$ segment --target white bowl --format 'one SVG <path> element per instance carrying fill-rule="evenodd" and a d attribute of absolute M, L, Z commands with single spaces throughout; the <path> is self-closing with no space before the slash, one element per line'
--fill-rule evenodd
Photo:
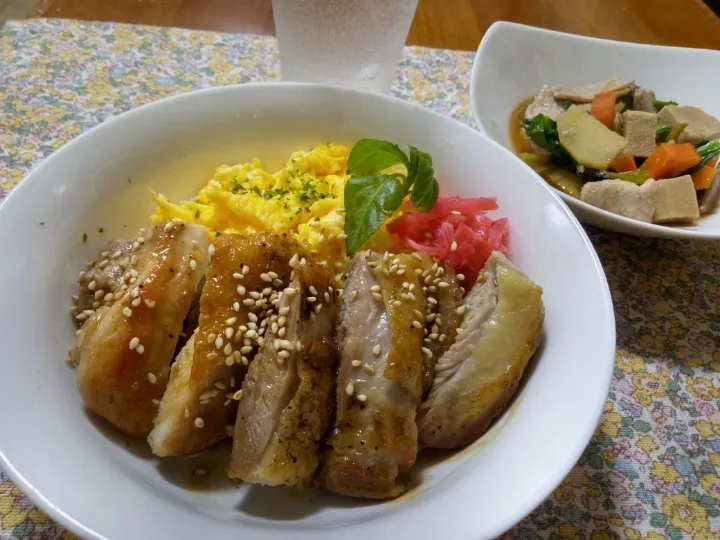
<path fill-rule="evenodd" d="M 319 86 L 296 84 L 256 84 L 212 89 L 169 98 L 118 116 L 72 141 L 36 168 L 0 206 L 0 275 L 2 366 L 0 391 L 0 463 L 16 483 L 52 517 L 79 535 L 99 539 L 175 538 L 334 539 L 383 538 L 474 539 L 496 536 L 525 516 L 553 490 L 573 466 L 595 430 L 608 391 L 614 357 L 615 329 L 610 293 L 600 264 L 580 225 L 559 199 L 507 150 L 469 127 L 419 106 L 385 96 Z M 545 339 L 511 408 L 481 440 L 446 461 L 424 454 L 417 468 L 418 487 L 395 502 L 379 503 L 343 498 L 313 490 L 298 491 L 233 485 L 224 478 L 226 448 L 192 459 L 156 460 L 143 442 L 127 443 L 98 419 L 86 413 L 75 386 L 75 373 L 63 361 L 75 334 L 68 312 L 77 272 L 112 237 L 126 235 L 145 225 L 152 208 L 148 185 L 174 198 L 189 197 L 210 177 L 217 165 L 258 157 L 274 168 L 292 151 L 328 141 L 351 144 L 362 136 L 379 138 L 419 147 L 433 155 L 443 192 L 472 196 L 498 196 L 501 214 L 510 217 L 513 261 L 543 287 L 546 307 Z M 211 464 L 212 456 L 220 456 L 208 484 L 193 490 L 186 488 L 191 470 L 199 464 Z"/>
<path fill-rule="evenodd" d="M 508 131 L 510 114 L 520 102 L 537 93 L 544 84 L 581 85 L 601 81 L 614 75 L 636 81 L 639 85 L 654 89 L 658 98 L 700 107 L 720 118 L 720 101 L 716 96 L 720 83 L 720 52 L 716 51 L 647 45 L 612 41 L 567 34 L 508 22 L 496 22 L 488 30 L 478 48 L 471 76 L 471 104 L 474 117 L 479 127 L 493 139 L 512 150 Z M 667 238 L 693 238 L 720 239 L 720 210 L 690 226 L 669 226 L 649 224 L 614 214 L 590 205 L 558 191 L 560 196 L 582 222 L 615 231 L 640 236 Z"/>

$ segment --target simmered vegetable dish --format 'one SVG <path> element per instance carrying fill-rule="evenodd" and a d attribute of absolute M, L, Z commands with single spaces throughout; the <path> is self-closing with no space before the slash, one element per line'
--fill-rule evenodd
<path fill-rule="evenodd" d="M 691 223 L 716 209 L 720 198 L 720 177 L 717 166 L 720 155 L 720 120 L 697 107 L 656 99 L 654 91 L 615 77 L 606 81 L 576 88 L 560 86 L 544 86 L 536 96 L 519 105 L 510 119 L 511 140 L 517 154 L 553 187 L 592 205 L 620 215 L 645 222 L 662 224 Z"/>

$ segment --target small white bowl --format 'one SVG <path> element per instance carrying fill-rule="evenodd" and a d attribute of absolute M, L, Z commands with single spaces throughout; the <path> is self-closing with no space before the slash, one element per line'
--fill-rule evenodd
<path fill-rule="evenodd" d="M 628 43 L 585 37 L 506 22 L 496 22 L 490 27 L 480 44 L 474 61 L 471 79 L 471 104 L 474 117 L 480 129 L 512 151 L 509 135 L 509 117 L 522 100 L 536 94 L 544 84 L 581 85 L 601 81 L 614 75 L 635 81 L 640 85 L 655 90 L 658 98 L 700 107 L 720 118 L 720 102 L 717 98 L 717 90 L 720 86 L 720 52 L 715 51 Z M 696 239 L 720 239 L 720 209 L 691 226 L 671 226 L 648 224 L 599 209 L 558 191 L 560 196 L 582 222 L 618 232 L 646 237 Z"/>
<path fill-rule="evenodd" d="M 581 226 L 549 188 L 507 150 L 467 126 L 416 105 L 376 94 L 304 84 L 259 84 L 210 89 L 162 100 L 111 119 L 66 145 L 29 174 L 0 207 L 0 296 L 3 308 L 0 312 L 0 411 L 0 464 L 20 487 L 53 518 L 81 536 L 96 539 L 176 538 L 331 539 L 386 538 L 470 540 L 497 536 L 524 517 L 556 487 L 575 464 L 597 425 L 608 391 L 614 361 L 615 327 L 611 299 L 603 270 Z M 129 235 L 145 224 L 154 205 L 148 194 L 149 185 L 175 199 L 192 196 L 212 175 L 216 165 L 260 158 L 273 169 L 293 151 L 329 141 L 350 144 L 364 136 L 415 145 L 432 155 L 444 194 L 498 197 L 501 215 L 510 217 L 511 247 L 516 265 L 543 287 L 546 308 L 545 337 L 512 406 L 483 438 L 450 459 L 439 461 L 423 452 L 415 473 L 420 485 L 396 501 L 377 503 L 340 497 L 314 490 L 290 490 L 231 484 L 225 477 L 227 449 L 190 459 L 156 459 L 143 441 L 130 445 L 95 416 L 86 413 L 75 386 L 75 372 L 63 362 L 75 335 L 68 311 L 78 271 L 110 238 Z M 193 468 L 202 465 L 214 469 L 207 483 L 188 490 Z"/>

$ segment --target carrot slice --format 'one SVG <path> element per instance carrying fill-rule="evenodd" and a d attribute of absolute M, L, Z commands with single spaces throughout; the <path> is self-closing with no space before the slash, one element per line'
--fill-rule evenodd
<path fill-rule="evenodd" d="M 706 167 L 717 168 L 718 161 L 720 160 L 720 155 L 718 155 L 708 161 L 705 165 Z"/>
<path fill-rule="evenodd" d="M 627 172 L 637 170 L 637 166 L 635 160 L 633 156 L 628 154 L 621 154 L 614 159 L 611 163 L 610 166 L 614 171 L 619 172 Z"/>
<path fill-rule="evenodd" d="M 675 177 L 700 163 L 701 157 L 693 145 L 689 143 L 676 144 L 662 143 L 645 161 L 641 166 L 641 169 L 647 170 L 655 180 Z"/>
<path fill-rule="evenodd" d="M 691 175 L 692 180 L 696 190 L 701 190 L 708 189 L 712 184 L 715 178 L 719 171 L 714 167 L 703 166 L 697 171 Z"/>
<path fill-rule="evenodd" d="M 608 127 L 612 129 L 614 118 L 616 96 L 614 92 L 602 92 L 595 95 L 592 102 L 590 111 L 591 115 Z"/>

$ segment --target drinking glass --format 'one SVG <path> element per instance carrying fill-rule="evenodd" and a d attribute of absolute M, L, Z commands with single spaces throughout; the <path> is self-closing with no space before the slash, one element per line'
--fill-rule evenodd
<path fill-rule="evenodd" d="M 275 23 L 279 46 L 282 76 L 287 81 L 317 82 L 386 92 L 390 88 L 417 5 L 418 0 L 272 0 Z"/>

